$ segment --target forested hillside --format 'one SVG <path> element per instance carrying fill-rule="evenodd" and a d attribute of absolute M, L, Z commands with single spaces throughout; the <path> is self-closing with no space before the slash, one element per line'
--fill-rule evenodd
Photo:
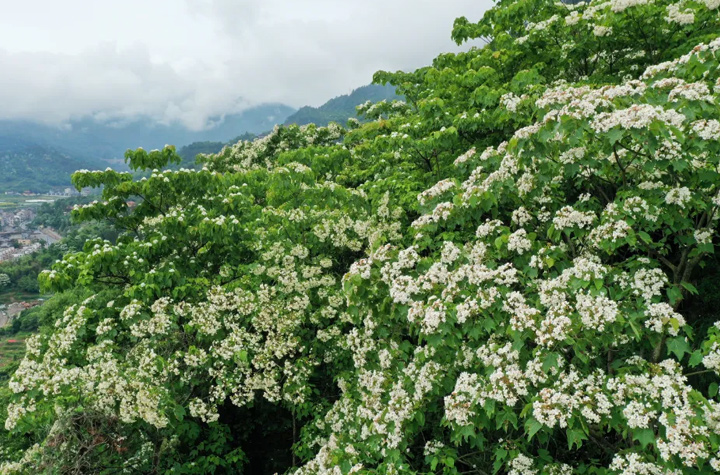
<path fill-rule="evenodd" d="M 384 86 L 373 84 L 360 87 L 354 90 L 349 94 L 336 97 L 317 107 L 306 106 L 301 108 L 285 120 L 285 125 L 295 124 L 300 125 L 305 125 L 313 123 L 319 126 L 326 126 L 331 122 L 335 122 L 341 124 L 345 124 L 349 118 L 357 118 L 357 114 L 356 107 L 368 101 L 373 102 L 388 101 L 401 99 L 395 92 L 395 87 L 388 85 Z"/>
<path fill-rule="evenodd" d="M 79 159 L 57 150 L 32 143 L 28 143 L 13 137 L 0 137 L 0 192 L 9 191 L 23 192 L 21 191 L 45 192 L 52 188 L 62 188 L 71 186 L 70 175 L 78 169 L 97 168 L 101 166 L 102 162 L 98 160 L 87 160 Z"/>
<path fill-rule="evenodd" d="M 452 474 L 702 474 L 720 472 L 720 341 L 718 235 L 720 201 L 720 1 L 620 0 L 567 4 L 544 0 L 501 0 L 477 22 L 459 17 L 451 33 L 457 43 L 483 38 L 488 46 L 437 57 L 432 64 L 413 72 L 377 72 L 375 83 L 393 85 L 405 100 L 363 105 L 364 123 L 281 126 L 252 142 L 242 141 L 204 159 L 203 167 L 168 169 L 182 161 L 173 147 L 128 153 L 129 167 L 147 176 L 115 171 L 79 171 L 71 178 L 76 187 L 102 187 L 102 200 L 75 209 L 76 220 L 105 220 L 122 233 L 115 242 L 93 239 L 39 276 L 42 288 L 56 293 L 25 356 L 3 390 L 2 473 Z"/>

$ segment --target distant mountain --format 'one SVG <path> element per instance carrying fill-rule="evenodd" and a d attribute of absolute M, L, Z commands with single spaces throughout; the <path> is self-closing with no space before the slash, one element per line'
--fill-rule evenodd
<path fill-rule="evenodd" d="M 148 118 L 122 122 L 102 122 L 89 118 L 72 121 L 63 128 L 48 126 L 26 121 L 0 121 L 0 136 L 13 137 L 23 141 L 59 150 L 73 157 L 108 160 L 123 158 L 125 150 L 141 147 L 149 150 L 162 148 L 166 144 L 173 144 L 179 147 L 193 142 L 206 141 L 226 142 L 236 136 L 248 132 L 257 134 L 272 129 L 275 124 L 281 123 L 296 110 L 283 104 L 262 104 L 235 114 L 210 118 L 209 122 L 215 125 L 206 130 L 193 131 L 178 123 L 168 125 L 160 124 Z"/>
<path fill-rule="evenodd" d="M 372 84 L 360 87 L 354 90 L 349 94 L 339 96 L 330 100 L 319 107 L 304 106 L 285 120 L 285 125 L 293 124 L 304 125 L 310 123 L 314 123 L 317 125 L 324 126 L 333 121 L 344 125 L 348 118 L 357 116 L 355 107 L 369 100 L 375 102 L 384 100 L 403 99 L 395 93 L 395 88 L 389 85 L 384 86 Z"/>
<path fill-rule="evenodd" d="M 178 150 L 178 154 L 183 160 L 183 164 L 191 164 L 195 162 L 195 158 L 200 154 L 215 154 L 222 150 L 222 149 L 226 144 L 225 142 L 201 141 L 203 142 L 196 142 L 183 146 Z"/>
<path fill-rule="evenodd" d="M 175 144 L 181 151 L 184 145 L 196 142 L 206 143 L 205 147 L 188 148 L 185 153 L 189 157 L 187 164 L 194 163 L 194 156 L 198 153 L 210 153 L 220 150 L 224 144 L 245 133 L 256 134 L 270 130 L 277 124 L 281 123 L 296 110 L 283 104 L 263 104 L 238 113 L 209 119 L 213 126 L 203 131 L 193 131 L 180 124 L 163 125 L 146 118 L 123 122 L 101 122 L 89 118 L 72 121 L 63 128 L 49 126 L 27 121 L 0 120 L 0 191 L 46 191 L 70 186 L 70 174 L 79 168 L 103 169 L 109 166 L 121 169 L 125 168 L 122 159 L 126 150 L 142 147 L 148 150 L 159 149 L 168 144 Z"/>
<path fill-rule="evenodd" d="M 26 191 L 37 192 L 46 192 L 50 189 L 55 189 L 71 187 L 70 176 L 76 170 L 86 168 L 103 168 L 107 165 L 99 161 L 77 159 L 51 148 L 18 139 L 14 137 L 0 136 L 0 192 L 11 191 L 22 192 Z"/>
<path fill-rule="evenodd" d="M 343 124 L 351 117 L 356 117 L 356 106 L 369 100 L 373 102 L 384 100 L 403 99 L 395 94 L 395 89 L 391 86 L 367 85 L 353 90 L 351 94 L 341 96 L 334 98 L 317 108 L 308 106 L 303 107 L 285 119 L 284 125 L 296 124 L 301 125 L 312 123 L 323 126 L 333 121 Z M 262 136 L 269 131 L 270 127 L 262 132 L 246 133 L 227 141 L 202 141 L 194 142 L 180 148 L 177 153 L 183 158 L 182 166 L 192 166 L 198 154 L 212 154 L 220 152 L 223 147 L 234 144 L 241 140 L 252 140 L 258 136 Z"/>

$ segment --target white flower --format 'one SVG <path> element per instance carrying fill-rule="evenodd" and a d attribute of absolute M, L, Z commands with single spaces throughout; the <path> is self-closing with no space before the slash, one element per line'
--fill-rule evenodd
<path fill-rule="evenodd" d="M 714 120 L 699 120 L 692 123 L 692 130 L 699 135 L 698 136 L 704 140 L 720 140 L 720 121 L 712 119 Z"/>
<path fill-rule="evenodd" d="M 593 30 L 593 34 L 598 37 L 608 36 L 612 34 L 612 27 L 608 27 L 597 25 L 596 25 Z"/>
<path fill-rule="evenodd" d="M 476 237 L 483 238 L 488 236 L 501 226 L 502 226 L 502 222 L 498 220 L 488 220 L 478 227 L 476 231 Z"/>
<path fill-rule="evenodd" d="M 695 19 L 694 13 L 690 10 L 680 11 L 680 5 L 674 3 L 667 6 L 667 15 L 664 19 L 669 23 L 674 23 L 682 25 L 688 25 L 694 23 Z"/>
<path fill-rule="evenodd" d="M 500 99 L 500 105 L 506 108 L 510 112 L 516 112 L 519 105 L 523 98 L 515 95 L 515 94 L 511 92 L 503 95 Z"/>
<path fill-rule="evenodd" d="M 520 226 L 524 226 L 532 220 L 532 216 L 526 208 L 521 206 L 512 213 L 512 222 Z"/>
<path fill-rule="evenodd" d="M 645 326 L 658 333 L 662 333 L 666 327 L 668 333 L 673 336 L 677 336 L 679 328 L 685 325 L 686 323 L 682 315 L 675 312 L 669 304 L 662 302 L 664 303 L 655 303 L 648 306 L 646 313 L 649 317 L 645 322 Z"/>
<path fill-rule="evenodd" d="M 599 331 L 603 331 L 606 325 L 615 321 L 619 312 L 618 306 L 616 302 L 604 296 L 592 296 L 584 294 L 578 294 L 576 298 L 576 308 L 581 318 L 582 323 L 587 327 Z"/>
<path fill-rule="evenodd" d="M 665 202 L 668 204 L 673 204 L 678 206 L 683 209 L 687 203 L 691 198 L 691 194 L 690 190 L 686 187 L 679 187 L 670 190 L 665 197 Z"/>
<path fill-rule="evenodd" d="M 516 252 L 521 255 L 526 252 L 532 248 L 532 243 L 527 237 L 527 233 L 524 229 L 520 229 L 510 235 L 508 239 L 508 250 Z"/>
<path fill-rule="evenodd" d="M 581 17 L 581 15 L 576 11 L 571 11 L 570 14 L 565 17 L 565 21 L 566 25 L 571 26 L 576 24 L 580 21 Z"/>
<path fill-rule="evenodd" d="M 606 112 L 601 113 L 592 121 L 591 126 L 596 132 L 606 132 L 614 127 L 618 126 L 624 129 L 641 129 L 646 128 L 654 121 L 661 121 L 668 125 L 676 127 L 681 127 L 686 118 L 683 114 L 671 109 L 666 110 L 659 106 L 653 106 L 649 104 L 637 104 L 625 109 L 621 109 L 610 113 Z"/>
<path fill-rule="evenodd" d="M 616 13 L 621 12 L 628 8 L 636 6 L 645 5 L 649 3 L 649 0 L 611 0 L 611 10 Z"/>
<path fill-rule="evenodd" d="M 602 224 L 593 229 L 588 237 L 590 241 L 599 247 L 604 241 L 608 241 L 614 243 L 621 239 L 623 239 L 629 235 L 631 228 L 625 220 L 617 220 L 615 221 L 610 221 Z"/>
<path fill-rule="evenodd" d="M 720 346 L 718 342 L 714 342 L 707 355 L 703 356 L 703 365 L 707 368 L 714 371 L 720 375 Z"/>
<path fill-rule="evenodd" d="M 473 147 L 463 154 L 458 157 L 457 158 L 454 162 L 455 165 L 460 165 L 458 164 L 464 163 L 476 154 L 476 149 Z"/>
<path fill-rule="evenodd" d="M 556 214 L 553 220 L 553 224 L 557 230 L 561 231 L 568 228 L 577 227 L 581 229 L 589 228 L 593 223 L 596 218 L 595 213 L 579 211 L 570 206 L 565 206 L 556 212 Z"/>
<path fill-rule="evenodd" d="M 712 242 L 713 232 L 707 228 L 703 229 L 694 231 L 694 237 L 696 241 L 699 245 L 708 244 Z"/>
<path fill-rule="evenodd" d="M 442 248 L 441 255 L 441 262 L 445 264 L 451 264 L 457 260 L 461 253 L 460 249 L 453 243 L 450 241 L 445 241 Z"/>
<path fill-rule="evenodd" d="M 668 282 L 666 274 L 659 268 L 649 269 L 641 268 L 635 272 L 630 286 L 633 290 L 634 294 L 639 296 L 648 301 L 657 296 L 661 295 L 662 290 Z"/>
<path fill-rule="evenodd" d="M 428 200 L 435 198 L 445 193 L 455 187 L 455 182 L 451 179 L 446 179 L 439 182 L 432 187 L 425 191 L 419 194 L 417 198 L 421 205 L 425 205 Z"/>
<path fill-rule="evenodd" d="M 677 102 L 680 97 L 688 100 L 699 101 L 714 102 L 714 98 L 710 93 L 708 86 L 704 83 L 700 82 L 695 82 L 693 83 L 686 83 L 675 86 L 670 92 L 668 97 L 670 101 Z"/>
<path fill-rule="evenodd" d="M 507 475 L 536 475 L 539 471 L 533 468 L 534 463 L 532 459 L 522 454 L 518 454 L 518 456 L 510 462 L 511 471 L 510 469 Z"/>

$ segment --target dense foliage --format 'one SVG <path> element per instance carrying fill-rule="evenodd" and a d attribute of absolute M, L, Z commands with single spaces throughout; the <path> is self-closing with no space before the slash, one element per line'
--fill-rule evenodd
<path fill-rule="evenodd" d="M 720 370 L 720 331 L 717 324 L 718 264 L 714 251 L 720 205 L 720 2 L 620 0 L 569 5 L 541 0 L 501 1 L 477 24 L 457 19 L 453 39 L 487 38 L 487 47 L 438 57 L 430 66 L 411 73 L 377 73 L 376 81 L 392 83 L 408 100 L 363 105 L 367 124 L 280 127 L 253 142 L 241 141 L 206 159 L 202 169 L 162 170 L 180 159 L 172 148 L 127 153 L 131 169 L 152 171 L 143 179 L 111 170 L 74 174 L 76 187 L 103 187 L 103 201 L 76 208 L 77 220 L 108 220 L 123 232 L 115 243 L 96 238 L 40 276 L 43 286 L 57 292 L 88 291 L 50 314 L 9 383 L 3 472 L 256 473 L 556 473 L 695 474 L 720 471 L 720 406 L 717 381 Z"/>

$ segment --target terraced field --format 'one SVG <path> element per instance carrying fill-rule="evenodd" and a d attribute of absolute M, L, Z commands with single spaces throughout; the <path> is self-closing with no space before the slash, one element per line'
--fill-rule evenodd
<path fill-rule="evenodd" d="M 4 337 L 0 338 L 0 371 L 12 363 L 20 360 L 24 354 L 25 350 L 25 340 L 31 335 L 28 333 L 20 333 L 11 337 Z"/>
<path fill-rule="evenodd" d="M 4 210 L 20 208 L 39 207 L 42 203 L 56 200 L 63 197 L 47 195 L 28 196 L 14 195 L 0 195 L 0 209 L 4 209 Z"/>

